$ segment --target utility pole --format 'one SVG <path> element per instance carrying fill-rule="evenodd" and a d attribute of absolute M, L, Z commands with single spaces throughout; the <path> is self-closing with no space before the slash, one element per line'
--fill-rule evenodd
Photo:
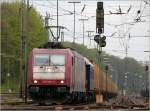
<path fill-rule="evenodd" d="M 108 80 L 108 65 L 105 66 L 106 76 L 106 93 L 108 89 L 107 90 Z M 106 99 L 107 97 L 107 92 L 106 94 Z"/>
<path fill-rule="evenodd" d="M 146 79 L 146 86 L 145 84 L 146 90 L 146 94 L 147 98 L 146 96 L 146 102 L 148 102 L 148 98 L 147 94 L 149 93 L 149 86 L 147 85 L 149 85 L 148 81 L 149 75 L 148 77 L 149 72 L 149 68 L 147 62 L 145 67 Z"/>
<path fill-rule="evenodd" d="M 91 39 L 92 41 L 91 37 L 94 36 L 90 34 L 94 32 L 95 31 L 91 31 L 89 30 L 85 32 L 89 33 L 88 34 L 89 39 L 90 37 L 90 47 L 91 45 Z"/>
<path fill-rule="evenodd" d="M 78 3 L 82 3 L 78 1 L 73 1 L 71 2 L 67 2 L 69 3 L 73 3 L 74 5 L 74 28 L 73 39 L 73 43 L 75 43 L 75 4 Z"/>
<path fill-rule="evenodd" d="M 128 61 L 127 63 L 128 51 L 128 41 L 126 37 L 126 43 L 125 50 L 126 58 L 125 63 L 125 67 L 124 78 L 123 76 L 124 80 L 124 83 L 123 88 L 124 86 L 123 90 L 124 94 L 126 94 L 127 86 L 127 78 L 128 80 L 127 71 L 127 67 Z"/>
<path fill-rule="evenodd" d="M 59 38 L 58 33 L 58 0 L 57 1 L 57 35 L 56 39 L 57 37 L 57 43 Z"/>
<path fill-rule="evenodd" d="M 94 40 L 97 44 L 98 59 L 99 69 L 102 69 L 100 68 L 101 64 L 101 59 L 102 47 L 105 47 L 106 43 L 105 41 L 106 37 L 102 36 L 104 37 L 101 37 L 101 34 L 104 33 L 104 15 L 103 2 L 97 2 L 96 17 L 96 33 L 97 33 L 99 34 L 94 36 Z M 103 99 L 102 93 L 102 89 L 101 91 L 99 87 L 98 94 L 96 94 L 97 99 L 96 97 L 96 103 L 102 103 Z M 99 77 L 98 79 L 100 79 Z M 99 83 L 100 85 L 100 82 Z"/>
<path fill-rule="evenodd" d="M 149 67 L 149 71 L 148 78 L 150 78 L 150 22 L 149 23 L 149 52 L 148 50 L 149 54 L 149 66 L 148 64 Z M 150 12 L 150 5 L 149 7 L 149 14 Z M 149 84 L 148 89 L 150 89 L 150 85 Z M 149 20 L 150 20 L 150 16 L 149 15 Z"/>
<path fill-rule="evenodd" d="M 21 58 L 20 63 L 20 96 L 22 99 L 23 95 L 23 47 L 24 49 L 23 40 L 24 36 L 23 29 L 23 25 L 24 19 L 23 15 L 24 11 L 23 12 L 24 6 L 24 1 L 22 0 L 21 4 L 20 8 L 21 6 L 20 10 L 21 20 L 20 19 L 21 23 L 21 36 L 20 34 L 21 38 L 20 49 L 20 60 Z"/>
<path fill-rule="evenodd" d="M 20 92 L 23 97 L 22 93 L 24 92 L 24 99 L 26 103 L 27 101 L 27 33 L 28 27 L 27 29 L 28 17 L 29 1 L 30 0 L 22 0 L 21 7 L 21 63 L 20 61 L 21 69 L 21 87 Z"/>
<path fill-rule="evenodd" d="M 24 58 L 25 54 L 24 50 L 25 52 L 25 43 L 26 33 L 24 32 L 26 32 L 25 28 L 26 30 L 25 26 L 26 28 L 25 23 L 26 25 L 25 21 L 26 23 L 25 19 L 26 21 L 25 16 L 25 0 L 22 0 L 21 7 L 21 60 L 22 58 L 21 63 L 21 90 L 20 90 L 22 95 L 21 96 L 21 97 L 25 96 L 22 94 L 25 94 L 25 83 L 24 85 L 25 81 L 24 77 L 25 71 L 25 67 L 24 62 L 25 64 Z"/>
<path fill-rule="evenodd" d="M 64 32 L 62 30 L 61 35 L 61 42 L 64 42 Z"/>
<path fill-rule="evenodd" d="M 84 19 L 86 18 L 82 19 L 79 19 L 79 21 L 82 21 L 83 25 L 83 46 L 84 44 L 84 21 L 88 21 L 88 19 Z"/>
<path fill-rule="evenodd" d="M 30 30 L 28 30 L 29 16 L 29 0 L 27 0 L 26 13 L 26 32 L 25 45 L 25 59 L 24 57 L 25 61 L 25 101 L 27 104 L 27 80 L 28 76 L 27 71 L 27 62 L 28 64 L 27 59 L 27 43 L 29 35 L 28 32 Z"/>

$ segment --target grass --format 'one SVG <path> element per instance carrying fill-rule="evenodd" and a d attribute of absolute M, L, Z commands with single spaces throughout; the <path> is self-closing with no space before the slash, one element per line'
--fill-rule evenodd
<path fill-rule="evenodd" d="M 1 87 L 1 93 L 6 93 L 10 92 L 15 93 L 19 92 L 20 82 L 18 79 L 14 78 L 9 78 L 4 82 L 6 83 L 1 84 L 0 89 Z"/>

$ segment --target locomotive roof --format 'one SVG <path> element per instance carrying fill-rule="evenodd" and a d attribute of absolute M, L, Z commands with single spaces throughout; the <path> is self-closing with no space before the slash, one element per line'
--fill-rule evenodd
<path fill-rule="evenodd" d="M 34 53 L 48 53 L 49 51 L 56 52 L 70 52 L 72 51 L 68 48 L 66 49 L 49 49 L 39 48 L 35 48 L 31 51 Z"/>
<path fill-rule="evenodd" d="M 51 52 L 54 53 L 68 53 L 72 55 L 73 57 L 73 55 L 79 58 L 83 58 L 84 60 L 84 57 L 76 51 L 69 48 L 59 49 L 52 49 L 38 48 L 34 48 L 32 51 L 33 56 L 35 54 L 43 54 L 43 53 L 47 54 Z"/>
<path fill-rule="evenodd" d="M 73 56 L 80 57 L 78 58 L 83 58 L 84 60 L 84 58 L 81 54 L 76 51 L 69 48 L 59 49 L 52 49 L 38 48 L 33 48 L 32 52 L 33 56 L 35 54 L 41 54 L 46 53 L 44 54 L 53 53 L 68 53 Z"/>

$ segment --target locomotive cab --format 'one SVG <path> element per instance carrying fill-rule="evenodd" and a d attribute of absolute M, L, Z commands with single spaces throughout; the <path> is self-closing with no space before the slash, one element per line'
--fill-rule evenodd
<path fill-rule="evenodd" d="M 68 67 L 67 63 L 70 58 L 73 59 L 70 57 L 68 57 L 68 53 L 64 50 L 64 51 L 59 50 L 55 51 L 47 49 L 33 49 L 32 53 L 29 58 L 28 65 L 28 91 L 31 98 L 35 99 L 40 98 L 44 99 L 55 98 L 55 97 L 59 98 L 63 96 L 69 92 L 69 81 L 70 83 L 68 76 L 69 75 L 68 73 L 72 70 L 67 70 L 68 68 L 66 67 Z"/>
<path fill-rule="evenodd" d="M 65 83 L 65 55 L 61 54 L 37 54 L 33 57 L 34 62 L 33 67 L 33 82 L 34 84 L 38 84 L 38 82 L 46 84 L 47 83 L 51 83 L 51 85 L 55 84 L 62 85 Z M 53 81 L 54 80 L 56 81 Z"/>

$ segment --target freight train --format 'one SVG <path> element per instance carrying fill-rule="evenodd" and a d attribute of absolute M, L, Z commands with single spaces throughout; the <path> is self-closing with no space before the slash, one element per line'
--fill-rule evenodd
<path fill-rule="evenodd" d="M 70 48 L 62 49 L 50 49 L 38 48 L 34 48 L 31 53 L 28 60 L 28 75 L 27 80 L 28 94 L 33 100 L 38 101 L 51 100 L 60 101 L 62 100 L 63 102 L 68 101 L 83 101 L 81 102 L 91 101 L 89 102 L 95 101 L 95 94 L 96 90 L 100 90 L 101 92 L 105 97 L 106 93 L 108 97 L 109 94 L 109 97 L 116 96 L 117 92 L 117 87 L 115 83 L 109 78 L 107 78 L 107 89 L 104 88 L 106 87 L 104 84 L 106 80 L 106 77 L 102 74 L 99 75 L 100 71 L 98 67 L 95 63 L 92 63 L 87 59 L 74 50 L 68 49 Z M 102 79 L 97 79 L 100 77 Z"/>

